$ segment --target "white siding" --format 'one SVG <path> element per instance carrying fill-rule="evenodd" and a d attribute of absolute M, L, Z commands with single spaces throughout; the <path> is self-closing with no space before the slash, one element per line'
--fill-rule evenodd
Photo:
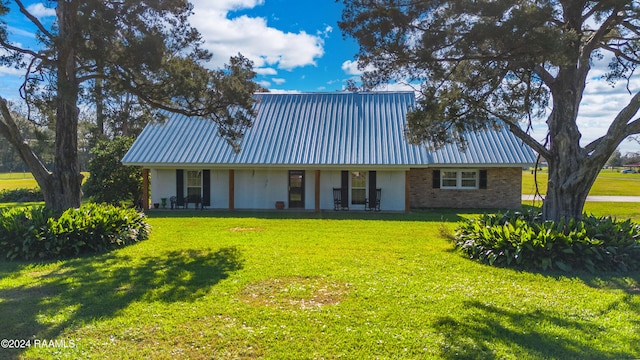
<path fill-rule="evenodd" d="M 222 170 L 211 170 L 211 204 L 210 208 L 217 209 L 228 209 L 229 205 L 229 170 L 224 169 Z"/>
<path fill-rule="evenodd" d="M 157 203 L 161 203 L 161 198 L 165 198 L 169 199 L 171 196 L 175 196 L 176 188 L 176 172 L 174 169 L 166 170 L 165 169 L 159 170 L 152 169 L 150 172 L 151 190 L 151 204 Z"/>
<path fill-rule="evenodd" d="M 264 169 L 246 169 L 234 171 L 235 185 L 234 203 L 236 209 L 275 209 L 275 201 L 285 201 L 285 208 L 289 208 L 288 199 L 288 192 L 289 170 L 277 169 L 272 170 Z M 405 211 L 405 171 L 383 171 L 377 170 L 377 187 L 382 189 L 381 210 L 386 211 Z M 176 195 L 176 169 L 151 169 L 150 175 L 151 189 L 151 203 L 160 203 L 161 198 L 169 198 Z M 211 209 L 229 209 L 229 169 L 211 169 Z M 341 170 L 320 170 L 320 209 L 325 210 L 333 210 L 333 188 L 341 187 Z M 315 169 L 305 171 L 305 210 L 315 210 Z M 351 210 L 364 210 L 364 205 L 350 205 Z"/>
<path fill-rule="evenodd" d="M 285 201 L 285 207 L 288 207 L 287 200 L 288 196 L 288 171 L 274 170 L 235 170 L 235 209 L 275 209 L 275 201 Z"/>

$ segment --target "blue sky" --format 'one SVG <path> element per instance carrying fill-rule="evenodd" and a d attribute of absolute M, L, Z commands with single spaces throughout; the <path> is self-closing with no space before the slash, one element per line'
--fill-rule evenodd
<path fill-rule="evenodd" d="M 196 14 L 192 24 L 205 33 L 210 30 L 215 33 L 219 28 L 223 39 L 225 32 L 231 30 L 235 36 L 234 43 L 244 48 L 240 51 L 253 60 L 260 75 L 257 80 L 264 86 L 271 90 L 300 91 L 334 91 L 342 89 L 346 80 L 354 75 L 342 69 L 343 64 L 353 60 L 358 48 L 353 39 L 344 40 L 336 24 L 340 18 L 341 5 L 333 0 L 314 1 L 268 0 L 264 1 L 254 0 L 222 0 L 230 5 L 224 22 L 213 23 L 205 20 L 200 20 L 198 10 L 205 7 L 204 2 L 194 2 Z M 226 46 L 220 46 L 225 50 L 210 49 L 216 54 L 226 51 Z M 230 54 L 224 53 L 220 60 L 226 59 Z M 215 40 L 211 40 L 214 47 Z"/>
<path fill-rule="evenodd" d="M 241 53 L 253 61 L 258 75 L 256 81 L 272 92 L 318 92 L 342 90 L 349 79 L 358 81 L 360 73 L 356 66 L 355 57 L 358 47 L 354 39 L 344 39 L 336 22 L 340 20 L 342 5 L 333 0 L 192 0 L 195 10 L 190 22 L 203 34 L 204 46 L 215 55 L 210 65 L 213 68 L 222 66 L 230 56 Z M 579 122 L 585 144 L 605 134 L 611 120 L 628 101 L 630 96 L 623 83 L 613 88 L 599 78 L 606 68 L 607 59 L 594 64 L 593 76 L 586 90 L 581 107 Z M 19 13 L 5 17 L 12 41 L 22 44 L 34 44 L 34 30 Z M 10 99 L 17 99 L 21 71 L 0 67 L 0 95 Z M 54 20 L 54 11 L 43 6 L 39 1 L 24 0 L 25 5 L 44 23 Z M 625 140 L 620 147 L 622 152 L 640 152 L 640 144 Z M 543 139 L 546 129 L 544 123 L 537 123 L 534 128 L 534 138 Z M 636 76 L 630 84 L 630 89 L 635 92 L 640 91 L 640 77 Z M 384 90 L 411 89 L 400 84 L 386 86 Z"/>

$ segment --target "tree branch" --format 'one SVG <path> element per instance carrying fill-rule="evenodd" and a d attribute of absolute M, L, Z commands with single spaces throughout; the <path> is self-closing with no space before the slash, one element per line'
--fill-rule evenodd
<path fill-rule="evenodd" d="M 532 137 L 528 133 L 521 129 L 519 125 L 508 121 L 505 121 L 510 130 L 514 135 L 520 139 L 526 144 L 532 148 L 533 150 L 546 159 L 550 159 L 550 154 L 547 148 Z"/>
<path fill-rule="evenodd" d="M 42 24 L 39 20 L 26 9 L 20 0 L 14 0 L 17 5 L 19 6 L 20 10 L 20 12 L 24 14 L 38 29 L 52 41 L 56 38 L 42 25 Z"/>
<path fill-rule="evenodd" d="M 629 123 L 630 119 L 635 116 L 640 108 L 640 91 L 633 96 L 633 97 L 627 106 L 620 111 L 608 129 L 607 134 L 593 141 L 584 148 L 587 153 L 597 152 L 602 149 L 608 148 L 613 145 L 617 146 L 626 137 L 640 132 L 640 119 L 637 119 Z"/>
<path fill-rule="evenodd" d="M 603 38 L 613 29 L 613 26 L 621 22 L 624 19 L 618 15 L 618 9 L 614 9 L 611 14 L 602 24 L 590 37 L 584 44 L 581 59 L 589 58 L 594 49 L 598 46 Z"/>
<path fill-rule="evenodd" d="M 21 134 L 14 120 L 8 107 L 7 102 L 4 98 L 0 97 L 0 112 L 5 122 L 0 121 L 0 134 L 8 140 L 15 148 L 17 150 L 20 157 L 30 169 L 41 188 L 45 188 L 46 184 L 50 182 L 51 176 L 46 167 L 39 158 L 32 150 Z"/>
<path fill-rule="evenodd" d="M 11 50 L 22 54 L 31 56 L 36 58 L 45 59 L 45 57 L 37 52 L 31 50 L 18 47 L 7 42 L 1 37 L 0 38 L 0 46 L 1 46 L 9 50 Z"/>
<path fill-rule="evenodd" d="M 556 79 L 555 78 L 555 77 L 548 72 L 542 65 L 536 65 L 534 69 L 534 71 L 547 86 L 547 87 L 551 88 Z"/>
<path fill-rule="evenodd" d="M 488 108 L 481 102 L 474 102 L 476 106 L 481 108 L 488 113 L 494 116 L 502 121 L 508 126 L 510 131 L 517 137 L 529 146 L 541 156 L 546 159 L 550 159 L 550 155 L 549 151 L 545 146 L 541 144 L 526 132 L 527 131 L 522 130 L 518 124 L 505 117 L 500 114 L 495 112 Z"/>

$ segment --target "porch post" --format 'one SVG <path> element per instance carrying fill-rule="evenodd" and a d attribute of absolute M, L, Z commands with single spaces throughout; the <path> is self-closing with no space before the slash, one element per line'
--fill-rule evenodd
<path fill-rule="evenodd" d="M 145 168 L 142 171 L 143 182 L 142 187 L 142 206 L 143 210 L 149 210 L 149 169 Z"/>
<path fill-rule="evenodd" d="M 411 207 L 410 201 L 411 201 L 410 180 L 410 170 L 405 171 L 405 212 L 409 214 Z"/>
<path fill-rule="evenodd" d="M 320 212 L 320 170 L 316 170 L 315 173 L 315 212 Z"/>
<path fill-rule="evenodd" d="M 234 170 L 230 168 L 229 173 L 229 210 L 232 211 L 235 209 L 235 200 L 234 196 L 235 192 L 235 177 Z"/>

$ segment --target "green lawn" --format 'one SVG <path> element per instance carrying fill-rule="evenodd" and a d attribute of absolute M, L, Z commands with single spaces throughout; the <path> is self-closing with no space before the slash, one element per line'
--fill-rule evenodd
<path fill-rule="evenodd" d="M 523 272 L 489 267 L 461 258 L 446 237 L 459 218 L 474 215 L 450 210 L 401 214 L 294 214 L 290 213 L 158 212 L 151 214 L 152 238 L 127 248 L 104 255 L 36 264 L 0 262 L 0 315 L 3 339 L 57 340 L 59 347 L 33 347 L 18 351 L 0 350 L 0 358 L 109 358 L 130 359 L 149 358 L 172 359 L 248 358 L 294 359 L 305 358 L 421 358 L 589 359 L 640 358 L 640 274 L 590 276 L 585 274 L 565 275 Z"/>
<path fill-rule="evenodd" d="M 617 170 L 603 170 L 596 181 L 589 195 L 610 195 L 633 196 L 640 196 L 640 174 L 622 174 Z M 9 190 L 23 188 L 36 188 L 37 184 L 30 173 L 0 173 L 0 190 Z M 523 172 L 522 194 L 535 194 L 535 189 L 534 177 L 529 169 Z M 545 195 L 546 191 L 547 172 L 544 170 L 538 173 L 538 181 L 541 193 Z M 89 174 L 83 173 L 85 181 Z"/>
<path fill-rule="evenodd" d="M 623 174 L 616 170 L 602 170 L 592 188 L 589 194 L 595 196 L 601 195 L 618 196 L 640 196 L 640 174 Z M 523 172 L 523 177 L 522 194 L 535 194 L 535 184 L 534 177 L 529 169 Z M 546 194 L 548 175 L 546 169 L 538 172 L 537 177 L 540 194 Z"/>
<path fill-rule="evenodd" d="M 21 188 L 29 189 L 37 187 L 37 184 L 31 173 L 0 173 L 0 190 L 6 190 L 23 189 Z"/>
<path fill-rule="evenodd" d="M 25 189 L 30 189 L 38 187 L 38 185 L 31 173 L 25 173 L 20 172 L 16 173 L 0 173 L 0 191 L 4 190 Z M 88 177 L 89 173 L 85 172 L 81 172 L 84 176 L 83 183 Z"/>

